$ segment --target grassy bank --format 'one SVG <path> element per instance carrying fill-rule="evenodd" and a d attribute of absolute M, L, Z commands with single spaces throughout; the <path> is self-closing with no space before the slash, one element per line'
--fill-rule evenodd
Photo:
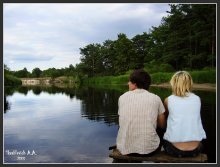
<path fill-rule="evenodd" d="M 126 75 L 114 76 L 108 76 L 98 77 L 88 78 L 83 80 L 83 84 L 89 85 L 93 84 L 97 85 L 104 84 L 108 85 L 108 84 L 112 85 L 117 84 L 127 84 L 129 75 L 127 73 Z M 216 71 L 214 70 L 203 70 L 201 71 L 189 71 L 193 79 L 194 83 L 216 83 Z M 156 84 L 165 83 L 169 82 L 171 78 L 174 73 L 160 72 L 152 74 L 151 73 L 152 84 Z"/>
<path fill-rule="evenodd" d="M 93 84 L 97 85 L 102 84 L 110 85 L 119 84 L 127 84 L 128 80 L 128 76 L 130 75 L 121 75 L 119 76 L 108 76 L 98 77 L 88 78 L 83 80 L 83 84 L 89 84 L 87 85 Z"/>
<path fill-rule="evenodd" d="M 54 78 L 54 82 L 56 83 L 56 82 L 60 83 L 69 84 L 75 83 L 76 79 L 75 77 L 69 76 L 62 76 L 60 77 Z"/>
<path fill-rule="evenodd" d="M 196 83 L 216 83 L 216 71 L 214 70 L 210 70 L 204 71 L 205 70 L 201 71 L 189 71 L 189 72 L 191 75 L 193 79 L 193 82 Z M 151 75 L 152 79 L 152 84 L 157 84 L 169 82 L 171 78 L 174 73 L 166 73 L 158 72 L 160 73 L 155 73 Z"/>

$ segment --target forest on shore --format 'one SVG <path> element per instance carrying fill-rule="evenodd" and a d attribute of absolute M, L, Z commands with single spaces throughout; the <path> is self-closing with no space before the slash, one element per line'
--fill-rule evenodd
<path fill-rule="evenodd" d="M 67 67 L 59 69 L 54 68 L 50 68 L 46 70 L 42 70 L 37 67 L 30 72 L 24 67 L 24 69 L 16 71 L 12 71 L 4 64 L 5 85 L 10 85 L 16 82 L 19 83 L 19 78 L 27 78 L 50 77 L 54 78 L 62 76 L 71 76 L 76 78 L 76 80 L 80 80 L 97 77 L 126 75 L 132 70 L 138 68 L 143 68 L 151 74 L 161 72 L 173 72 L 179 70 L 195 71 L 206 70 L 215 70 L 216 66 L 216 4 L 170 4 L 170 11 L 167 11 L 168 15 L 162 18 L 160 25 L 157 27 L 152 27 L 147 31 L 136 35 L 130 39 L 123 33 L 119 33 L 116 40 L 107 39 L 102 43 L 92 43 L 80 48 L 81 62 L 74 66 L 71 64 Z"/>

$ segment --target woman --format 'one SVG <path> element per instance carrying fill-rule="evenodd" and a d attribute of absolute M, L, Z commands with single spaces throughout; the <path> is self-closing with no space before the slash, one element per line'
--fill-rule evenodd
<path fill-rule="evenodd" d="M 159 148 L 160 140 L 156 131 L 157 125 L 157 120 L 160 127 L 164 127 L 166 121 L 164 113 L 165 109 L 161 100 L 160 97 L 148 91 L 149 87 L 151 83 L 151 79 L 148 73 L 143 70 L 135 70 L 130 76 L 128 84 L 129 88 L 129 91 L 120 96 L 118 102 L 119 107 L 118 111 L 119 117 L 119 129 L 116 144 L 119 151 L 123 154 L 129 154 L 134 153 L 147 155 L 152 154 Z"/>
<path fill-rule="evenodd" d="M 206 138 L 206 134 L 203 128 L 200 115 L 201 103 L 200 99 L 198 96 L 191 92 L 191 87 L 192 89 L 193 82 L 192 78 L 188 72 L 184 71 L 177 71 L 172 77 L 170 82 L 172 89 L 172 95 L 166 98 L 164 102 L 166 110 L 168 111 L 167 128 L 163 138 L 165 139 L 163 145 L 165 152 L 171 155 L 179 157 L 188 157 L 186 156 L 192 157 L 198 155 L 201 151 L 201 141 Z"/>

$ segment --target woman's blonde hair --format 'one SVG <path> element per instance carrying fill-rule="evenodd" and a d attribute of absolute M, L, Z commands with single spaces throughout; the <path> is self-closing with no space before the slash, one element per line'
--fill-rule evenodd
<path fill-rule="evenodd" d="M 188 95 L 186 93 L 190 92 L 193 84 L 193 81 L 191 76 L 188 72 L 184 71 L 179 71 L 175 73 L 172 77 L 170 81 L 170 82 L 172 89 L 173 94 L 177 96 L 180 96 L 183 97 Z"/>

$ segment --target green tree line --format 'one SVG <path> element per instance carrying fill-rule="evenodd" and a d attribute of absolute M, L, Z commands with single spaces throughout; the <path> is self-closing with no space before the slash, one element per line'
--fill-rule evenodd
<path fill-rule="evenodd" d="M 83 73 L 90 77 L 96 76 L 117 75 L 123 74 L 135 68 L 145 68 L 148 70 L 154 70 L 151 72 L 168 71 L 185 69 L 190 70 L 199 70 L 205 67 L 215 68 L 216 64 L 216 43 L 215 45 L 216 37 L 216 4 L 171 4 L 168 12 L 168 16 L 162 18 L 161 23 L 158 27 L 152 27 L 147 34 L 147 32 L 143 32 L 143 34 L 138 34 L 131 39 L 130 39 L 123 33 L 118 34 L 117 40 L 105 40 L 102 44 L 96 43 L 90 44 L 80 49 L 81 57 L 81 63 L 76 66 Z"/>
<path fill-rule="evenodd" d="M 61 76 L 74 77 L 77 82 L 78 79 L 75 68 L 71 63 L 69 66 L 70 67 L 60 68 L 62 69 L 50 68 L 45 70 L 41 70 L 41 69 L 37 67 L 35 68 L 30 72 L 26 69 L 28 68 L 24 68 L 21 70 L 13 71 L 8 68 L 6 64 L 4 64 L 4 82 L 5 86 L 10 86 L 21 85 L 22 83 L 20 78 L 34 78 L 49 77 L 53 79 Z"/>
<path fill-rule="evenodd" d="M 21 70 L 16 71 L 12 71 L 6 66 L 8 65 L 4 65 L 4 73 L 6 76 L 9 75 L 14 76 L 18 78 L 33 78 L 46 77 L 50 77 L 55 78 L 61 76 L 76 76 L 76 72 L 75 67 L 71 64 L 70 63 L 69 67 L 61 68 L 62 69 L 50 68 L 45 70 L 41 70 L 41 69 L 37 67 L 35 68 L 30 72 L 26 69 L 28 68 L 24 68 Z"/>

